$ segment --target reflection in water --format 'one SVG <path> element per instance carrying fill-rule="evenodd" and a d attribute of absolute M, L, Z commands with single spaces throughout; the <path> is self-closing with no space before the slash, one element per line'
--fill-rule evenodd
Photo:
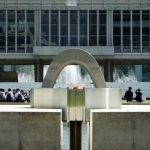
<path fill-rule="evenodd" d="M 68 123 L 63 123 L 63 150 L 70 150 L 70 128 L 68 127 Z M 87 128 L 87 124 L 86 123 L 82 123 L 82 150 L 87 150 L 88 148 L 88 141 Z"/>

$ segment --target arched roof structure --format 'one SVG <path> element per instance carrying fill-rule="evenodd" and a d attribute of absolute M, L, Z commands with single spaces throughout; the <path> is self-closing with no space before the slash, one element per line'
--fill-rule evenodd
<path fill-rule="evenodd" d="M 65 66 L 74 64 L 81 65 L 85 68 L 90 75 L 92 80 L 93 80 L 93 84 L 94 84 L 96 88 L 105 88 L 107 87 L 102 73 L 98 64 L 93 56 L 89 53 L 83 50 L 79 49 L 68 49 L 70 50 L 66 50 L 58 54 L 53 60 L 50 65 L 43 81 L 42 88 L 53 88 L 56 81 L 60 73 Z"/>

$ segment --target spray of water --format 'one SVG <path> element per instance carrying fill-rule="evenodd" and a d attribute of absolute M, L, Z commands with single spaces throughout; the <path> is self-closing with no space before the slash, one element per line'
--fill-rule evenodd
<path fill-rule="evenodd" d="M 61 72 L 56 81 L 56 83 L 54 87 L 55 88 L 64 88 L 71 87 L 69 88 L 78 87 L 76 88 L 80 89 L 84 87 L 89 88 L 95 87 L 93 86 L 95 85 L 91 84 L 92 82 L 91 78 L 89 74 L 87 74 L 83 76 L 82 77 L 81 71 L 79 65 L 69 65 L 65 67 Z M 47 71 L 49 66 L 47 65 L 45 65 L 44 68 L 44 72 L 43 76 L 45 77 L 45 75 Z"/>
<path fill-rule="evenodd" d="M 122 71 L 118 69 L 114 69 L 113 76 L 113 81 L 116 82 L 138 82 L 134 72 L 133 69 L 129 70 L 127 74 L 128 75 L 124 75 Z"/>
<path fill-rule="evenodd" d="M 28 75 L 24 73 L 18 73 L 18 82 L 34 82 L 34 77 L 31 75 L 32 74 Z"/>

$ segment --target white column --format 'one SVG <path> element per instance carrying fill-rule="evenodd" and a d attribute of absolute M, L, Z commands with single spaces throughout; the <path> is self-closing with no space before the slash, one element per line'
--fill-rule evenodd
<path fill-rule="evenodd" d="M 58 46 L 61 46 L 61 38 L 60 35 L 61 37 L 60 31 L 61 33 L 61 27 L 60 22 L 61 24 L 60 19 L 60 9 L 58 12 L 58 27 L 59 25 L 58 30 L 58 39 L 59 37 L 58 42 Z"/>
<path fill-rule="evenodd" d="M 97 46 L 99 46 L 99 10 L 97 10 Z"/>
<path fill-rule="evenodd" d="M 51 46 L 51 11 L 49 9 L 49 46 Z"/>
<path fill-rule="evenodd" d="M 19 51 L 17 49 L 17 10 L 15 10 L 15 52 Z"/>
<path fill-rule="evenodd" d="M 37 10 L 35 11 L 36 15 L 35 13 L 36 18 L 35 19 L 35 24 L 36 26 L 35 29 L 36 27 L 35 31 L 36 35 L 35 33 L 36 39 L 36 46 L 41 46 L 41 11 L 39 10 Z"/>
<path fill-rule="evenodd" d="M 70 10 L 68 10 L 68 46 L 70 46 Z"/>
<path fill-rule="evenodd" d="M 121 51 L 123 54 L 123 11 L 121 9 Z"/>
<path fill-rule="evenodd" d="M 107 10 L 107 46 L 113 46 L 113 10 Z"/>
<path fill-rule="evenodd" d="M 6 35 L 5 33 L 6 37 L 6 42 L 5 46 L 6 46 L 5 50 L 7 53 L 8 49 L 8 36 L 7 31 L 8 27 L 8 23 L 7 10 L 6 11 L 6 30 L 5 31 Z"/>
<path fill-rule="evenodd" d="M 4 71 L 11 71 L 11 65 L 4 65 Z"/>
<path fill-rule="evenodd" d="M 77 38 L 77 45 L 80 46 L 80 12 L 81 11 L 77 10 L 77 35 L 78 33 Z"/>
<path fill-rule="evenodd" d="M 140 10 L 140 50 L 142 54 L 142 10 Z"/>
<path fill-rule="evenodd" d="M 87 46 L 89 46 L 89 10 L 87 10 Z"/>
<path fill-rule="evenodd" d="M 137 81 L 140 82 L 142 82 L 142 65 L 135 65 L 135 76 L 137 77 Z"/>
<path fill-rule="evenodd" d="M 27 50 L 27 11 L 25 9 L 25 48 L 24 46 L 25 50 L 25 54 Z"/>
<path fill-rule="evenodd" d="M 132 9 L 130 12 L 130 30 L 131 28 L 130 33 L 130 38 L 131 36 L 130 43 L 131 41 L 130 45 L 131 44 L 130 46 L 131 50 L 131 54 L 133 50 L 132 41 Z"/>

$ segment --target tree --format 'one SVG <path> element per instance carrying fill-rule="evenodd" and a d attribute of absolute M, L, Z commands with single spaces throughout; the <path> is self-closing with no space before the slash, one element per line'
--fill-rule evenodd
<path fill-rule="evenodd" d="M 142 73 L 145 74 L 150 72 L 150 65 L 143 65 L 142 68 Z"/>
<path fill-rule="evenodd" d="M 14 71 L 16 71 L 17 72 L 19 77 L 22 78 L 23 77 L 27 79 L 25 80 L 26 79 L 22 80 L 26 82 L 31 82 L 32 81 L 33 83 L 34 79 L 34 66 L 32 65 L 13 65 L 12 67 L 11 65 L 11 70 Z"/>
<path fill-rule="evenodd" d="M 116 65 L 115 64 L 114 69 L 119 70 L 120 73 L 120 71 L 123 72 L 124 75 L 127 75 L 130 70 L 133 69 L 134 71 L 134 65 Z"/>

